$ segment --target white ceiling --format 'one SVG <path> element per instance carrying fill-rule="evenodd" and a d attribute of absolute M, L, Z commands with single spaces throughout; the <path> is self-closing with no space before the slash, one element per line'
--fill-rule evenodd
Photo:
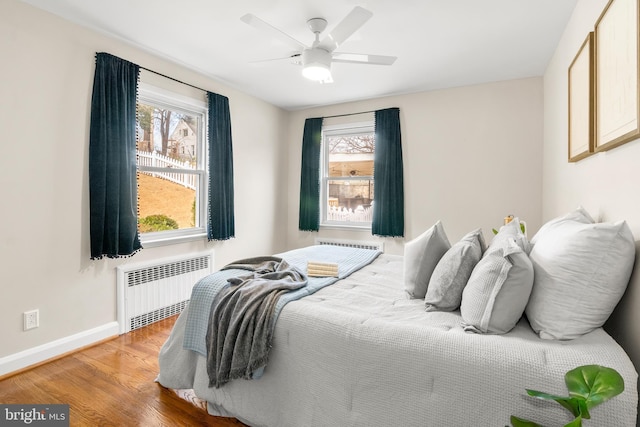
<path fill-rule="evenodd" d="M 69 20 L 129 42 L 136 46 L 195 70 L 280 107 L 290 110 L 390 95 L 543 75 L 577 0 L 283 0 L 180 0 L 22 0 L 27 3 L 61 16 Z M 307 45 L 312 44 L 313 36 L 305 22 L 314 16 L 328 20 L 328 32 L 349 13 L 357 4 L 373 12 L 373 17 L 335 51 L 398 56 L 394 65 L 386 66 L 334 63 L 332 69 L 334 83 L 321 85 L 302 78 L 300 67 L 285 60 L 256 64 L 251 61 L 288 56 L 292 50 L 287 46 L 239 20 L 242 15 L 251 13 Z"/>

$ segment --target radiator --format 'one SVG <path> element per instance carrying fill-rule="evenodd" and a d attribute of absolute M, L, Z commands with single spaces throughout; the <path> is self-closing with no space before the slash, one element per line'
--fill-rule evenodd
<path fill-rule="evenodd" d="M 384 242 L 369 241 L 349 240 L 338 239 L 324 238 L 315 238 L 315 245 L 330 245 L 356 248 L 376 250 L 384 251 Z"/>
<path fill-rule="evenodd" d="M 213 269 L 213 252 L 204 252 L 190 255 L 136 264 L 128 264 L 117 267 L 117 311 L 120 334 L 126 333 L 174 315 L 180 313 L 188 304 L 193 286 L 200 279 L 211 273 Z"/>

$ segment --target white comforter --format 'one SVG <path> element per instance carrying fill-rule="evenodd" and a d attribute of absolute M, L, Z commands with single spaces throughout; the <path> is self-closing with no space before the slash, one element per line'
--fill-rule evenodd
<path fill-rule="evenodd" d="M 269 361 L 262 378 L 255 380 L 236 380 L 218 389 L 209 388 L 205 357 L 182 348 L 186 312 L 182 313 L 170 337 L 161 350 L 159 383 L 168 388 L 193 389 L 198 396 L 208 401 L 210 414 L 235 417 L 252 426 L 291 427 L 314 426 L 507 426 L 512 414 L 550 426 L 563 425 L 569 421 L 568 412 L 553 402 L 539 401 L 526 395 L 525 387 L 566 396 L 564 373 L 580 365 L 598 364 L 615 368 L 624 378 L 626 389 L 622 394 L 591 410 L 592 419 L 585 422 L 592 426 L 636 426 L 637 374 L 625 351 L 603 330 L 599 329 L 576 340 L 560 342 L 538 339 L 524 319 L 507 335 L 478 335 L 462 331 L 459 313 L 425 312 L 423 300 L 407 300 L 402 285 L 402 257 L 382 254 L 370 265 L 333 285 L 285 306 L 278 319 Z"/>

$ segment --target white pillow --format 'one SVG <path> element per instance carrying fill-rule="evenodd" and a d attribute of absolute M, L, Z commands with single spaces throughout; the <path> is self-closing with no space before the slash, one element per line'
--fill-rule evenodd
<path fill-rule="evenodd" d="M 533 283 L 533 268 L 528 256 L 525 252 L 516 242 L 515 238 L 498 240 L 491 250 L 487 250 L 474 269 L 468 282 L 463 291 L 461 309 L 462 322 L 464 330 L 469 332 L 501 334 L 509 332 L 521 318 L 527 304 Z"/>
<path fill-rule="evenodd" d="M 587 224 L 595 222 L 591 216 L 582 206 L 578 206 L 575 210 L 567 214 L 553 219 L 544 224 L 538 231 L 530 240 L 531 245 L 534 245 L 536 241 L 544 235 L 548 231 L 550 227 L 557 223 L 565 221 L 575 221 Z"/>
<path fill-rule="evenodd" d="M 404 253 L 404 278 L 405 290 L 411 298 L 421 299 L 425 297 L 431 276 L 438 262 L 450 247 L 449 241 L 446 235 L 441 221 L 439 221 L 426 231 L 416 238 L 405 244 Z"/>
<path fill-rule="evenodd" d="M 546 225 L 544 233 L 538 237 L 530 255 L 535 270 L 535 278 L 531 297 L 526 309 L 527 317 L 533 329 L 544 339 L 574 339 L 603 325 L 609 317 L 625 291 L 629 281 L 635 258 L 635 247 L 634 238 L 625 220 L 614 223 L 587 223 L 565 218 Z"/>
<path fill-rule="evenodd" d="M 445 253 L 436 266 L 430 279 L 425 298 L 425 305 L 426 311 L 454 311 L 460 307 L 463 290 L 468 281 L 473 269 L 482 257 L 485 246 L 482 230 L 479 228 L 465 235 L 461 240 L 456 243 Z"/>

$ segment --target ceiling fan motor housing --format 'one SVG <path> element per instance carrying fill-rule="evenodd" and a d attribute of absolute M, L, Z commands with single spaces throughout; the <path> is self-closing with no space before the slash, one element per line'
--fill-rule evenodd
<path fill-rule="evenodd" d="M 332 56 L 329 52 L 321 48 L 312 48 L 310 49 L 304 49 L 302 53 L 303 74 L 304 76 L 313 80 L 327 80 L 330 76 L 330 67 Z"/>
<path fill-rule="evenodd" d="M 325 67 L 329 68 L 330 66 L 332 56 L 329 52 L 321 48 L 312 48 L 310 49 L 304 49 L 302 53 L 302 62 L 305 67 L 314 65 L 318 64 Z"/>

